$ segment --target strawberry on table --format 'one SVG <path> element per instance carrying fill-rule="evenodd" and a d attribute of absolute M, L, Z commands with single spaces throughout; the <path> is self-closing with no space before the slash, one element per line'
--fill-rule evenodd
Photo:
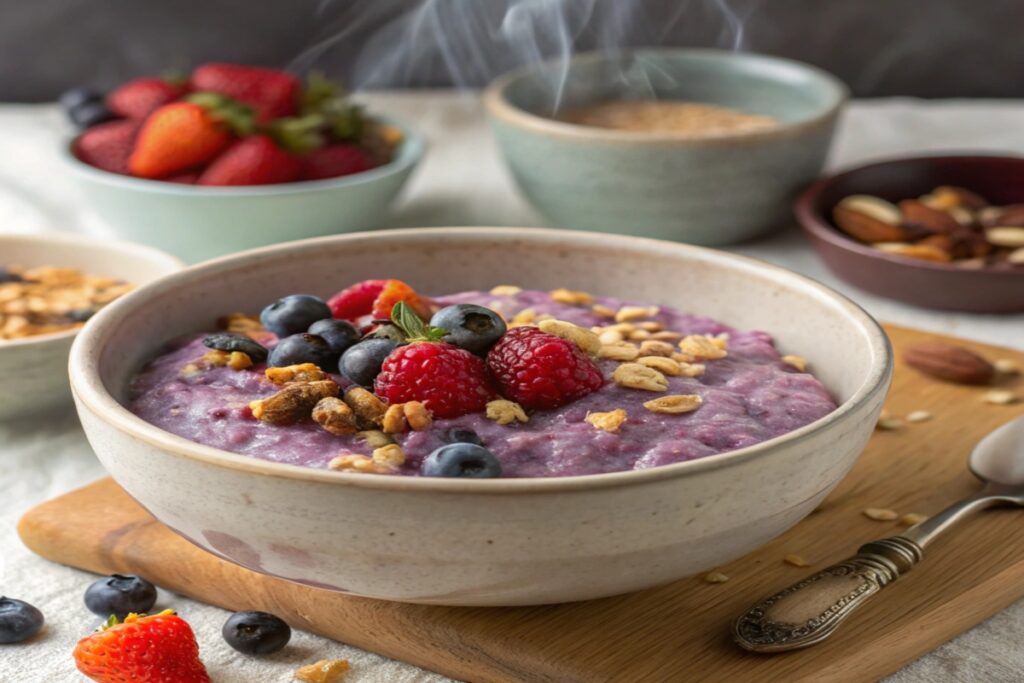
<path fill-rule="evenodd" d="M 255 110 L 258 122 L 266 123 L 274 119 L 295 115 L 298 111 L 301 88 L 301 81 L 293 75 L 281 70 L 221 63 L 209 63 L 200 66 L 191 73 L 191 85 L 194 90 L 220 93 L 250 106 Z"/>
<path fill-rule="evenodd" d="M 108 109 L 119 117 L 138 119 L 144 118 L 161 106 L 175 101 L 187 93 L 187 85 L 183 82 L 174 82 L 160 78 L 146 77 L 126 82 L 108 94 L 105 101 Z"/>
<path fill-rule="evenodd" d="M 259 185 L 292 182 L 299 176 L 300 163 L 296 158 L 281 148 L 267 135 L 255 135 L 236 142 L 213 161 L 199 177 L 197 185 L 224 186 Z"/>
<path fill-rule="evenodd" d="M 113 121 L 96 125 L 83 132 L 74 142 L 73 151 L 76 157 L 82 161 L 100 169 L 119 174 L 129 175 L 129 161 L 140 127 L 138 121 Z"/>
<path fill-rule="evenodd" d="M 306 180 L 316 180 L 344 176 L 369 170 L 373 165 L 369 156 L 365 150 L 353 144 L 333 144 L 316 149 L 305 155 L 302 160 L 301 179 Z"/>
<path fill-rule="evenodd" d="M 152 616 L 129 614 L 121 624 L 112 616 L 101 630 L 80 640 L 73 653 L 77 668 L 85 675 L 98 683 L 209 683 L 210 679 L 199 657 L 199 649 L 190 626 L 170 609 Z"/>

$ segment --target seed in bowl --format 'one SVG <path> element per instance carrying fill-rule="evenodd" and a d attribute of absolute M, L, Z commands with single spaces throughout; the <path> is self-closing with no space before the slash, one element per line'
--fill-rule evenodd
<path fill-rule="evenodd" d="M 767 130 L 778 126 L 778 121 L 770 116 L 746 113 L 715 105 L 695 102 L 640 100 L 612 100 L 591 105 L 569 109 L 558 118 L 563 121 L 575 124 L 635 132 L 666 133 L 696 137 L 726 135 Z"/>
<path fill-rule="evenodd" d="M 131 289 L 132 285 L 111 277 L 88 274 L 76 269 L 47 266 L 27 268 L 11 265 L 0 268 L 0 340 L 9 340 L 59 332 L 79 328 L 102 307 Z"/>
<path fill-rule="evenodd" d="M 151 361 L 133 381 L 131 410 L 157 427 L 203 444 L 262 459 L 336 471 L 338 476 L 391 475 L 474 478 L 570 476 L 649 468 L 701 458 L 749 446 L 797 429 L 834 411 L 836 403 L 818 379 L 777 350 L 769 333 L 742 331 L 670 307 L 574 292 L 572 296 L 516 287 L 426 297 L 397 279 L 358 282 L 324 303 L 308 295 L 270 302 L 261 318 L 283 336 L 235 315 L 224 319 L 225 324 L 246 320 L 231 331 L 184 336 Z M 647 328 L 673 332 L 672 341 L 616 337 L 613 346 L 599 340 L 609 332 L 630 332 Z M 343 344 L 312 343 L 306 338 L 344 324 Z M 218 354 L 248 354 L 251 364 L 224 362 Z M 331 319 L 312 320 L 330 310 Z M 287 344 L 289 354 L 275 352 Z"/>

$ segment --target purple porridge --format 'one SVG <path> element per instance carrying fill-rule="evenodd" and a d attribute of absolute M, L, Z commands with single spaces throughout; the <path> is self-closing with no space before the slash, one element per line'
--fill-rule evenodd
<path fill-rule="evenodd" d="M 501 424 L 479 412 L 450 419 L 435 419 L 427 430 L 390 434 L 406 457 L 395 474 L 418 476 L 423 458 L 446 443 L 453 427 L 474 431 L 501 464 L 503 477 L 547 477 L 594 474 L 655 467 L 704 457 L 749 446 L 800 428 L 832 412 L 837 406 L 821 382 L 801 368 L 800 360 L 781 356 L 769 334 L 758 331 L 737 331 L 710 319 L 662 307 L 630 323 L 616 323 L 613 314 L 634 303 L 598 296 L 584 303 L 562 303 L 547 292 L 498 288 L 491 292 L 475 291 L 434 298 L 438 306 L 472 302 L 493 309 L 512 322 L 550 317 L 590 330 L 598 327 L 604 344 L 621 348 L 653 341 L 675 345 L 674 355 L 650 364 L 654 367 L 683 357 L 673 333 L 721 338 L 728 354 L 719 358 L 681 358 L 681 367 L 703 366 L 703 373 L 663 374 L 667 390 L 649 391 L 620 385 L 612 376 L 623 363 L 599 354 L 594 361 L 607 380 L 599 389 L 559 409 L 531 411 L 526 423 Z M 143 419 L 167 431 L 205 445 L 266 460 L 323 469 L 339 456 L 369 453 L 364 436 L 332 434 L 310 419 L 287 425 L 273 424 L 254 419 L 249 402 L 272 395 L 282 389 L 265 378 L 263 363 L 242 370 L 224 366 L 194 371 L 194 362 L 208 352 L 201 333 L 179 340 L 154 360 L 134 379 L 131 409 Z M 656 412 L 644 404 L 663 396 L 699 397 L 699 407 L 683 414 Z M 587 420 L 588 415 L 624 410 L 626 419 L 608 431 Z M 332 377 L 343 388 L 353 384 L 341 375 Z M 628 338 L 621 342 L 613 330 Z"/>

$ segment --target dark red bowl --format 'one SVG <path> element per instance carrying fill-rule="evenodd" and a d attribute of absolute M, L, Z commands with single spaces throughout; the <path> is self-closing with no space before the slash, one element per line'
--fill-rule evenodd
<path fill-rule="evenodd" d="M 1024 203 L 1024 157 L 962 155 L 907 158 L 877 162 L 822 178 L 808 187 L 794 202 L 795 216 L 814 248 L 838 277 L 873 294 L 928 308 L 984 313 L 1005 313 L 1024 312 L 1024 268 L 1004 269 L 969 269 L 946 263 L 929 262 L 886 253 L 854 240 L 837 229 L 831 219 L 832 208 L 844 197 L 854 194 L 874 195 L 894 202 L 926 194 L 939 185 L 956 185 L 975 191 L 996 205 Z"/>

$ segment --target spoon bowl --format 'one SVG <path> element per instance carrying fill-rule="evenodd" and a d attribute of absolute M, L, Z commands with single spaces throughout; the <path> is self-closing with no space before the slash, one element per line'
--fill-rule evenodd
<path fill-rule="evenodd" d="M 983 481 L 1008 486 L 1017 486 L 1024 485 L 1024 416 L 1006 423 L 983 438 L 974 448 L 969 458 L 969 468 L 974 475 Z"/>

